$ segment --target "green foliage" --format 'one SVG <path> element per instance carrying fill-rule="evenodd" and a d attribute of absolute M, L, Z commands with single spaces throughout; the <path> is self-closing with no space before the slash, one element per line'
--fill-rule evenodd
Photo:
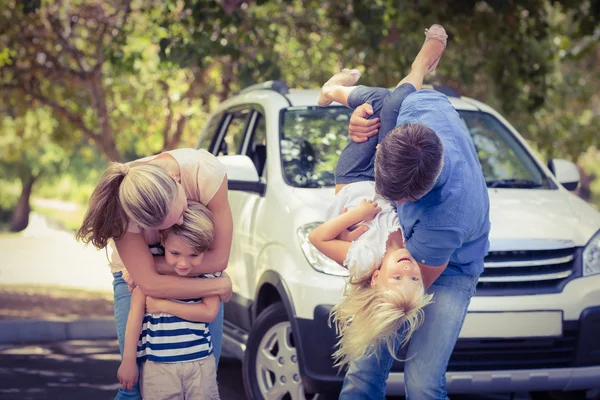
<path fill-rule="evenodd" d="M 49 197 L 54 189 L 62 198 L 84 203 L 106 160 L 128 160 L 180 146 L 192 146 L 214 106 L 249 84 L 272 79 L 283 79 L 290 87 L 311 88 L 320 86 L 330 75 L 344 67 L 358 67 L 363 74 L 361 84 L 393 87 L 407 72 L 423 41 L 423 28 L 439 21 L 449 33 L 449 45 L 435 74 L 427 78 L 429 83 L 449 86 L 464 95 L 484 101 L 502 112 L 545 158 L 563 157 L 575 160 L 589 147 L 599 148 L 600 70 L 596 65 L 600 54 L 600 0 L 517 0 L 497 1 L 457 0 L 453 2 L 372 0 L 324 1 L 310 0 L 150 0 L 69 1 L 63 0 L 8 0 L 0 12 L 0 96 L 12 107 L 3 121 L 2 143 L 11 153 L 2 150 L 3 172 L 11 176 L 23 175 L 17 161 L 46 177 L 35 190 Z M 317 172 L 332 167 L 336 160 L 322 160 Z M 62 172 L 67 178 L 51 177 Z"/>

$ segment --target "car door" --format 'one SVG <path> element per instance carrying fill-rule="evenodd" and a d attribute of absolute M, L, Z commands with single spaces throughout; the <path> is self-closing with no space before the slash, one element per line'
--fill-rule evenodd
<path fill-rule="evenodd" d="M 248 189 L 247 185 L 241 184 L 230 179 L 228 196 L 234 223 L 234 229 L 232 245 L 227 272 L 231 276 L 233 287 L 233 298 L 225 307 L 225 319 L 242 328 L 249 329 L 250 325 L 249 310 L 254 292 L 252 286 L 253 276 L 252 272 L 254 248 L 252 238 L 255 210 L 261 195 Z M 258 111 L 250 106 L 239 106 L 228 110 L 220 115 L 213 117 L 204 133 L 200 146 L 210 149 L 215 156 L 248 155 L 256 166 L 260 176 L 264 169 L 266 161 L 266 131 L 264 127 L 264 119 Z"/>

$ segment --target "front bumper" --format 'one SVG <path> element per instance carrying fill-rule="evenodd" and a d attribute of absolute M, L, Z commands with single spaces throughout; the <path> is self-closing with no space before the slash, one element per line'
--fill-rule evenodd
<path fill-rule="evenodd" d="M 600 366 L 589 367 L 537 370 L 515 370 L 471 372 L 449 372 L 445 375 L 447 380 L 446 389 L 450 393 L 510 392 L 560 390 L 558 391 L 582 390 L 600 387 Z M 400 395 L 405 393 L 404 374 L 392 372 L 388 378 L 386 392 L 390 395 Z"/>
<path fill-rule="evenodd" d="M 600 388 L 600 316 L 600 306 L 587 308 L 583 311 L 579 320 L 564 322 L 563 335 L 551 338 L 487 338 L 483 339 L 459 338 L 449 364 L 446 376 L 448 393 L 505 392 L 547 390 L 575 390 Z M 331 355 L 336 341 L 334 329 L 327 327 L 330 306 L 315 307 L 313 319 L 296 319 L 294 324 L 300 340 L 295 341 L 299 349 L 301 371 L 304 383 L 309 392 L 327 392 L 338 391 L 341 387 L 344 372 L 338 373 L 331 363 Z M 405 389 L 402 363 L 395 362 L 388 379 L 387 394 L 392 395 L 403 395 Z"/>

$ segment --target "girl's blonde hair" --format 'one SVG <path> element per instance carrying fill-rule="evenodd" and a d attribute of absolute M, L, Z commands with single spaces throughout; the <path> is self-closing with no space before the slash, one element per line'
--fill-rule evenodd
<path fill-rule="evenodd" d="M 122 237 L 125 233 L 130 219 L 144 228 L 150 228 L 160 225 L 168 214 L 170 203 L 176 198 L 178 191 L 177 183 L 168 173 L 158 166 L 150 164 L 140 164 L 131 166 L 120 163 L 111 163 L 105 171 L 90 198 L 89 205 L 82 224 L 76 235 L 77 239 L 87 243 L 91 242 L 98 249 L 105 248 L 109 239 Z"/>
<path fill-rule="evenodd" d="M 411 294 L 395 291 L 379 285 L 371 285 L 371 275 L 359 279 L 351 275 L 346 285 L 342 301 L 333 308 L 330 313 L 339 339 L 337 343 L 338 349 L 333 355 L 335 361 L 335 365 L 341 368 L 353 361 L 373 355 L 376 351 L 380 341 L 384 343 L 393 357 L 397 359 L 394 349 L 394 344 L 399 330 L 404 326 L 402 345 L 406 343 L 423 321 L 423 308 L 432 302 L 433 295 L 426 294 L 422 286 Z"/>
<path fill-rule="evenodd" d="M 164 243 L 169 235 L 174 235 L 183 240 L 185 244 L 199 254 L 206 252 L 212 244 L 214 239 L 214 221 L 212 212 L 202 204 L 194 201 L 188 201 L 188 208 L 184 211 L 183 218 L 183 223 L 180 225 L 175 225 L 161 232 L 162 239 Z"/>

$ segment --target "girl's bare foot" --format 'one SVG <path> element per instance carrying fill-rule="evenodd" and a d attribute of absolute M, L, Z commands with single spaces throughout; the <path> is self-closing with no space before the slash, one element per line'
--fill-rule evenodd
<path fill-rule="evenodd" d="M 426 39 L 422 47 L 413 64 L 413 68 L 423 68 L 427 73 L 434 72 L 445 49 L 447 41 L 447 35 L 444 28 L 438 24 L 433 24 L 430 28 L 425 30 Z"/>
<path fill-rule="evenodd" d="M 356 69 L 343 69 L 342 71 L 335 74 L 322 86 L 318 99 L 318 106 L 326 106 L 332 103 L 333 100 L 330 100 L 327 95 L 329 93 L 333 91 L 336 87 L 343 86 L 352 86 L 359 80 L 360 76 L 360 72 Z"/>

